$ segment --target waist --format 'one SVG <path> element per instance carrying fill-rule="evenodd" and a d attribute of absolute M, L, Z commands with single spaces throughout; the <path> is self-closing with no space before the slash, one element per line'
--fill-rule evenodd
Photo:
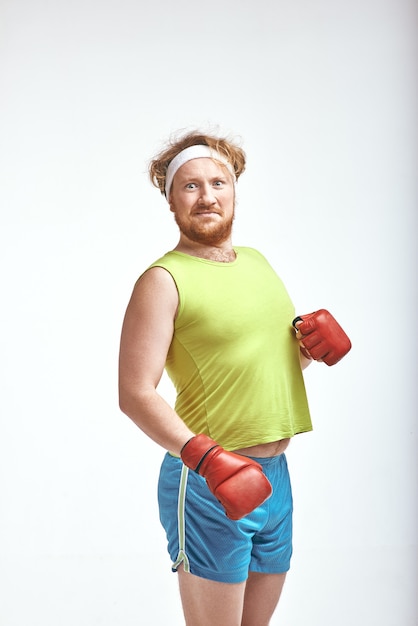
<path fill-rule="evenodd" d="M 278 441 L 261 444 L 256 445 L 245 448 L 234 450 L 235 453 L 240 454 L 246 456 L 262 458 L 266 458 L 271 457 L 278 456 L 284 453 L 288 446 L 290 442 L 290 438 L 286 438 Z"/>
<path fill-rule="evenodd" d="M 261 444 L 249 447 L 236 450 L 233 450 L 233 452 L 246 456 L 254 457 L 259 458 L 268 458 L 278 456 L 284 453 L 288 446 L 290 442 L 290 438 L 286 438 L 278 441 Z M 169 452 L 170 456 L 180 458 L 178 455 L 170 451 Z"/>

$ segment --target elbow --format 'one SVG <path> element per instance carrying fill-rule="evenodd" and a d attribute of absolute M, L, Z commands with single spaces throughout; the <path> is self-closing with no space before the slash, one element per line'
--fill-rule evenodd
<path fill-rule="evenodd" d="M 119 395 L 119 408 L 121 412 L 128 416 L 129 416 L 129 406 L 127 401 L 125 397 L 120 394 Z"/>
<path fill-rule="evenodd" d="M 119 384 L 119 407 L 121 411 L 131 419 L 136 422 L 141 418 L 141 416 L 147 413 L 152 393 L 156 390 L 140 389 L 128 387 Z"/>
<path fill-rule="evenodd" d="M 119 400 L 119 407 L 120 411 L 129 417 L 133 416 L 132 415 L 133 407 L 135 403 L 134 398 L 132 393 L 128 390 L 120 385 L 119 386 L 119 392 L 118 396 Z"/>

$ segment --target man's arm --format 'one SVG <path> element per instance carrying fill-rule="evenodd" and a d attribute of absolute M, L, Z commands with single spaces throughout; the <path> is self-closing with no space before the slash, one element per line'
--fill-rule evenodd
<path fill-rule="evenodd" d="M 136 284 L 126 311 L 121 338 L 119 362 L 119 402 L 121 410 L 150 438 L 167 450 L 179 455 L 184 444 L 195 434 L 189 430 L 181 419 L 156 390 L 164 370 L 167 354 L 173 335 L 174 321 L 178 305 L 178 292 L 171 276 L 164 268 L 155 267 L 147 271 Z"/>
<path fill-rule="evenodd" d="M 312 363 L 312 359 L 304 355 L 302 351 L 300 349 L 299 355 L 301 367 L 302 370 L 304 370 Z M 300 338 L 298 337 L 297 337 L 298 339 Z"/>
<path fill-rule="evenodd" d="M 325 309 L 320 309 L 312 313 L 294 319 L 292 323 L 296 331 L 296 336 L 299 342 L 301 352 L 305 357 L 324 362 L 329 366 L 336 365 L 351 349 L 351 341 L 345 332 L 332 315 Z"/>

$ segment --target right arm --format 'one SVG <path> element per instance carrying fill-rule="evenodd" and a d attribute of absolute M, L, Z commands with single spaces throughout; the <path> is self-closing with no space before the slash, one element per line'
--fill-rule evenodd
<path fill-rule="evenodd" d="M 157 392 L 157 387 L 163 373 L 167 355 L 173 334 L 174 322 L 178 305 L 178 293 L 174 282 L 170 274 L 162 268 L 154 267 L 144 273 L 135 286 L 125 314 L 122 330 L 119 361 L 119 402 L 121 410 L 150 438 L 167 450 L 179 455 L 182 448 L 187 441 L 194 436 L 179 416 Z"/>
<path fill-rule="evenodd" d="M 173 335 L 174 322 L 178 306 L 178 293 L 172 277 L 165 269 L 154 267 L 147 271 L 136 284 L 125 315 L 121 339 L 119 373 L 119 389 L 120 407 L 144 433 L 164 448 L 180 456 L 185 465 L 204 476 L 209 488 L 222 504 L 230 519 L 239 519 L 250 512 L 271 495 L 271 486 L 258 463 L 251 459 L 225 450 L 204 434 L 195 436 L 176 413 L 156 391 L 164 369 L 167 355 Z"/>

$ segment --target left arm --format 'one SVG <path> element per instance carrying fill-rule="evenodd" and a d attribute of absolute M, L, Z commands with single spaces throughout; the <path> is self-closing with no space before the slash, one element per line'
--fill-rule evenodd
<path fill-rule="evenodd" d="M 293 325 L 296 331 L 296 337 L 299 342 L 301 351 L 301 363 L 302 369 L 308 365 L 310 359 L 324 362 L 330 366 L 335 364 L 345 356 L 351 348 L 351 342 L 349 338 L 342 328 L 331 314 L 326 309 L 321 309 L 312 313 L 293 319 Z M 302 362 L 302 357 L 307 362 L 304 366 Z"/>
<path fill-rule="evenodd" d="M 302 351 L 303 350 L 300 350 L 299 357 L 300 357 L 300 361 L 301 369 L 304 370 L 312 363 L 312 358 L 307 357 Z M 297 339 L 301 339 L 301 337 L 298 337 L 297 333 L 296 335 Z"/>

